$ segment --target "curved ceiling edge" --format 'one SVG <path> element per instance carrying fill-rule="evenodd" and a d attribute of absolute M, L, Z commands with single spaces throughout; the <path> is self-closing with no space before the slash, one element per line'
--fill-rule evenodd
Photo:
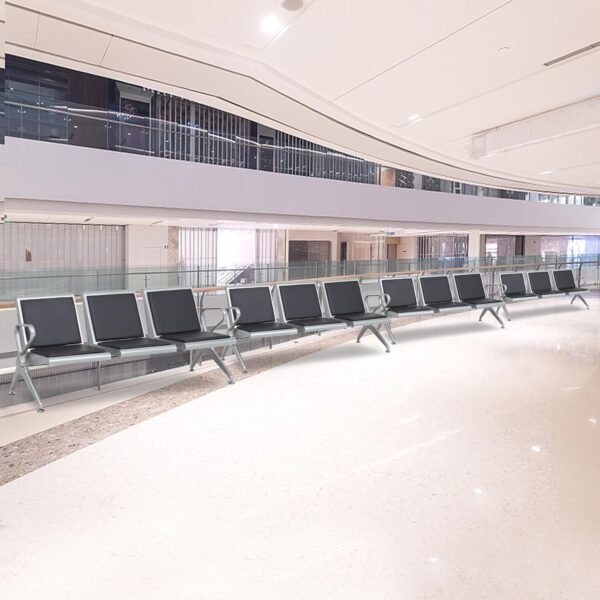
<path fill-rule="evenodd" d="M 299 136 L 382 164 L 448 179 L 490 187 L 550 193 L 598 195 L 600 190 L 583 186 L 565 186 L 524 179 L 514 179 L 508 175 L 480 171 L 435 159 L 399 146 L 366 130 L 366 124 L 359 127 L 341 120 L 259 80 L 256 76 L 212 64 L 140 41 L 123 37 L 49 14 L 7 3 L 6 51 L 66 66 L 78 65 L 82 69 L 125 81 L 143 80 L 147 86 L 162 91 L 173 93 L 233 112 Z M 79 39 L 91 32 L 101 38 L 97 41 L 101 50 L 96 56 L 83 44 L 59 44 L 62 48 L 52 48 L 50 44 L 39 41 L 38 31 L 40 27 L 57 28 L 61 34 L 61 39 Z M 15 16 L 18 27 L 13 27 L 10 12 Z M 47 41 L 51 36 L 43 36 Z"/>

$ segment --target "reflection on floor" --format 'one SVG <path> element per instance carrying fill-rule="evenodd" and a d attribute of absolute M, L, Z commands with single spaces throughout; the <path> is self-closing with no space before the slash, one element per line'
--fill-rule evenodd
<path fill-rule="evenodd" d="M 386 355 L 371 335 L 360 345 L 350 342 L 266 371 L 137 425 L 0 487 L 0 598 L 21 599 L 104 599 L 111 598 L 243 600 L 338 599 L 351 600 L 444 599 L 560 600 L 600 598 L 600 492 L 599 303 L 595 299 L 589 312 L 559 299 L 515 307 L 505 331 L 492 322 L 477 323 L 475 312 L 414 324 L 398 330 L 398 344 Z"/>

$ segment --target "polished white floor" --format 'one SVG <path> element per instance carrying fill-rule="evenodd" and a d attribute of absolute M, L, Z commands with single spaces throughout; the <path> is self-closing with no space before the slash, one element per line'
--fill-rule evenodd
<path fill-rule="evenodd" d="M 512 320 L 503 331 L 492 321 L 477 323 L 475 312 L 397 328 L 398 345 L 387 355 L 371 335 L 361 344 L 347 343 L 250 378 L 128 429 L 0 488 L 0 599 L 284 600 L 410 600 L 414 599 L 591 600 L 600 598 L 600 306 L 595 300 L 589 312 L 559 298 L 515 307 Z"/>

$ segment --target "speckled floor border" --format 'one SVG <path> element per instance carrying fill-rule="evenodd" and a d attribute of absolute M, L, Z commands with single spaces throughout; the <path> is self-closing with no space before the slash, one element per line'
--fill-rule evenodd
<path fill-rule="evenodd" d="M 0 448 L 0 486 L 52 462 L 145 420 L 210 393 L 227 385 L 222 372 L 216 368 L 182 381 L 132 398 L 6 445 Z M 359 330 L 350 330 L 337 333 L 331 332 L 322 336 L 311 336 L 271 350 L 244 357 L 249 373 L 242 374 L 236 362 L 229 363 L 234 370 L 235 381 L 239 381 L 259 374 L 271 368 L 293 361 L 310 354 L 354 340 Z M 394 330 L 419 320 L 425 320 L 432 317 L 408 318 L 394 323 Z"/>

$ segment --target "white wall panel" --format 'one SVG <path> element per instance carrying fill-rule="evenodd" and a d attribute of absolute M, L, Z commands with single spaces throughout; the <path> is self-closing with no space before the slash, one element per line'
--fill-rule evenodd
<path fill-rule="evenodd" d="M 83 203 L 121 205 L 129 208 L 183 209 L 225 214 L 234 219 L 251 217 L 258 222 L 286 222 L 293 218 L 310 222 L 366 224 L 387 227 L 442 225 L 452 230 L 496 228 L 573 233 L 579 232 L 600 233 L 600 209 L 593 207 L 574 207 L 406 189 L 350 183 L 154 158 L 7 137 L 7 168 L 6 195 L 9 205 L 18 207 L 18 198 Z"/>

